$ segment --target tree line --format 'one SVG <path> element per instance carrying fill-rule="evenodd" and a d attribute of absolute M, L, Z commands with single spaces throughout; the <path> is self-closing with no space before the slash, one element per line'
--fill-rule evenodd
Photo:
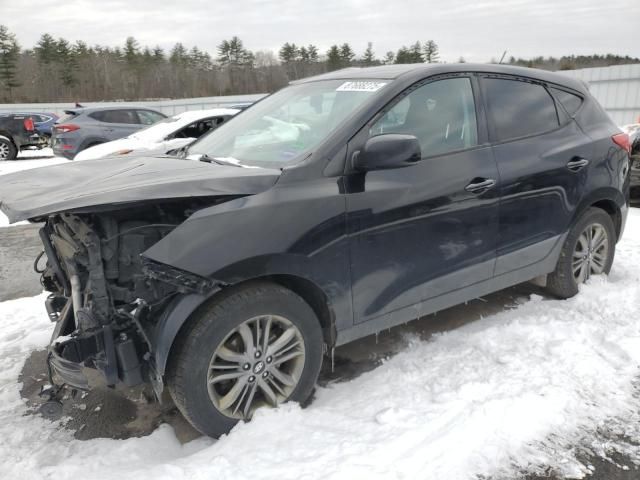
<path fill-rule="evenodd" d="M 395 63 L 434 62 L 438 60 L 438 46 L 432 39 L 424 43 L 424 49 L 418 41 L 411 47 L 401 47 L 396 53 L 388 52 L 381 60 L 376 57 L 371 42 L 361 56 L 348 44 L 334 45 L 322 53 L 316 45 L 299 45 L 287 42 L 277 52 L 248 50 L 237 36 L 223 41 L 217 46 L 215 56 L 195 46 L 190 48 L 178 42 L 168 52 L 159 47 L 141 46 L 134 37 L 128 37 L 122 46 L 111 47 L 98 45 L 91 46 L 83 41 L 73 42 L 44 33 L 32 49 L 22 49 L 15 36 L 4 26 L 0 25 L 0 102 L 49 102 L 158 99 L 273 92 L 293 80 L 350 66 L 367 66 Z"/>
<path fill-rule="evenodd" d="M 439 47 L 434 40 L 418 41 L 378 57 L 371 41 L 364 52 L 358 54 L 349 43 L 335 44 L 322 53 L 316 45 L 300 45 L 290 42 L 285 42 L 277 52 L 247 50 L 240 38 L 234 36 L 217 45 L 214 55 L 196 46 L 189 47 L 177 42 L 168 52 L 159 47 L 142 46 L 134 37 L 128 37 L 123 45 L 114 47 L 89 44 L 83 41 L 71 42 L 63 38 L 55 38 L 47 33 L 43 34 L 33 48 L 22 49 L 14 34 L 0 24 L 0 102 L 79 102 L 176 98 L 273 92 L 293 80 L 351 66 L 370 66 L 399 63 L 434 63 L 440 61 Z M 588 62 L 603 62 L 610 64 L 636 62 L 640 60 L 612 55 L 600 57 L 596 55 L 588 57 L 539 58 L 531 60 L 511 58 L 508 63 L 552 69 L 589 67 Z"/>

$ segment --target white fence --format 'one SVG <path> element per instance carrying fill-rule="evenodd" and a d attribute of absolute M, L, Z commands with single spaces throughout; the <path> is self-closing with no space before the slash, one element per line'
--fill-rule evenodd
<path fill-rule="evenodd" d="M 631 123 L 640 123 L 640 64 L 623 65 L 563 71 L 559 73 L 583 80 L 588 83 L 590 91 L 619 126 Z"/>
<path fill-rule="evenodd" d="M 254 102 L 264 97 L 266 94 L 256 94 L 254 95 L 246 95 L 203 97 L 187 99 L 147 101 L 129 102 L 82 102 L 82 105 L 88 107 L 117 105 L 118 106 L 143 106 L 157 110 L 169 116 L 192 110 L 201 110 L 222 107 L 229 107 Z M 4 104 L 0 105 L 0 113 L 23 112 L 47 112 L 61 115 L 65 112 L 63 111 L 74 107 L 75 103 L 32 103 L 28 104 Z"/>

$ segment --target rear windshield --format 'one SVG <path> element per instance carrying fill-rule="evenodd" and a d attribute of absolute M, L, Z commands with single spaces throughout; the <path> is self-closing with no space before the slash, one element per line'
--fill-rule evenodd
<path fill-rule="evenodd" d="M 69 121 L 78 116 L 78 114 L 74 112 L 65 112 L 65 114 L 59 118 L 56 122 L 56 123 L 61 124 L 65 123 Z"/>

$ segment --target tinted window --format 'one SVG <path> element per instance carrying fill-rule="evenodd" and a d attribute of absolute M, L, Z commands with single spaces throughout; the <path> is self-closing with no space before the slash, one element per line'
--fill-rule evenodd
<path fill-rule="evenodd" d="M 370 130 L 371 136 L 389 133 L 411 134 L 417 137 L 420 143 L 423 157 L 441 154 L 470 147 L 477 145 L 477 127 L 472 88 L 470 78 L 451 78 L 428 83 L 414 90 L 389 110 Z"/>
<path fill-rule="evenodd" d="M 138 119 L 133 110 L 107 110 L 103 111 L 92 112 L 89 116 L 97 120 L 108 123 L 136 124 L 138 124 Z"/>
<path fill-rule="evenodd" d="M 151 111 L 147 110 L 138 110 L 137 113 L 141 124 L 147 125 L 151 125 L 160 121 L 166 118 L 156 112 Z"/>
<path fill-rule="evenodd" d="M 483 79 L 489 113 L 496 131 L 497 140 L 502 141 L 514 138 L 537 134 L 554 129 L 559 126 L 559 119 L 553 99 L 543 86 L 535 84 L 514 80 L 488 78 Z"/>
<path fill-rule="evenodd" d="M 583 99 L 579 96 L 566 91 L 553 88 L 549 89 L 551 90 L 556 98 L 563 106 L 569 115 L 573 116 L 581 106 Z"/>
<path fill-rule="evenodd" d="M 211 118 L 203 119 L 192 123 L 186 126 L 174 134 L 172 138 L 198 138 L 221 125 L 228 117 L 213 117 Z"/>

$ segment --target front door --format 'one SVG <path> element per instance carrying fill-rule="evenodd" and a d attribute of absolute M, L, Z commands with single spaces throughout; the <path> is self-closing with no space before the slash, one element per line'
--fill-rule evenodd
<path fill-rule="evenodd" d="M 498 219 L 496 191 L 498 176 L 491 149 L 478 132 L 479 121 L 476 111 L 471 77 L 457 76 L 428 81 L 403 93 L 365 133 L 357 135 L 355 139 L 387 133 L 415 134 L 421 146 L 423 159 L 410 167 L 348 174 L 345 179 L 350 247 L 354 319 L 357 323 L 404 310 L 415 312 L 414 318 L 424 313 L 425 301 L 492 277 L 495 262 Z"/>

